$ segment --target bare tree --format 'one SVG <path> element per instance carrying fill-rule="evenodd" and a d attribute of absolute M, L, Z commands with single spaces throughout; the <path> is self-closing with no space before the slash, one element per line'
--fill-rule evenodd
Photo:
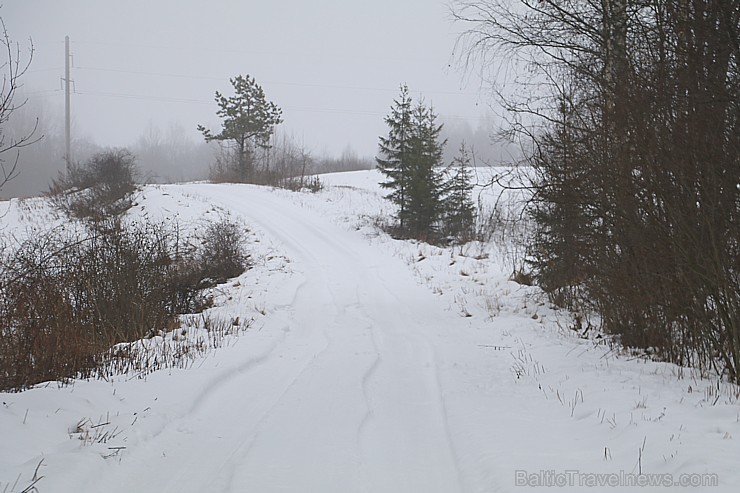
<path fill-rule="evenodd" d="M 283 133 L 274 139 L 274 145 L 269 149 L 266 161 L 268 165 L 263 173 L 263 184 L 271 185 L 294 190 L 300 190 L 313 185 L 309 179 L 309 175 L 314 173 L 315 161 L 310 151 L 306 146 L 305 142 L 299 140 L 293 135 Z"/>
<path fill-rule="evenodd" d="M 23 61 L 22 52 L 20 44 L 12 41 L 2 18 L 0 18 L 0 45 L 5 56 L 0 65 L 0 70 L 3 74 L 0 89 L 0 189 L 18 174 L 18 161 L 21 149 L 30 145 L 40 140 L 41 136 L 35 135 L 38 127 L 38 120 L 31 131 L 20 136 L 7 136 L 3 129 L 10 119 L 13 113 L 25 104 L 26 100 L 17 101 L 17 92 L 20 87 L 20 79 L 27 71 L 32 61 L 34 49 L 31 40 L 29 44 L 27 60 Z"/>
<path fill-rule="evenodd" d="M 507 58 L 523 62 L 519 97 L 505 98 L 505 106 L 513 112 L 514 129 L 532 142 L 526 163 L 532 167 L 532 212 L 539 228 L 532 250 L 540 282 L 557 300 L 571 306 L 584 303 L 599 311 L 605 329 L 617 335 L 629 346 L 648 348 L 669 360 L 717 370 L 740 382 L 740 232 L 740 98 L 740 0 L 463 0 L 456 2 L 455 17 L 469 27 L 460 42 L 465 63 L 496 64 L 495 76 Z"/>

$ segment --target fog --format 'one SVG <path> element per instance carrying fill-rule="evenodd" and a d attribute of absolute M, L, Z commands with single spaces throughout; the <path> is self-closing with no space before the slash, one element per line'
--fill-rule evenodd
<path fill-rule="evenodd" d="M 378 137 L 386 132 L 384 118 L 401 83 L 407 83 L 413 95 L 432 103 L 447 127 L 452 148 L 463 138 L 475 139 L 478 153 L 487 154 L 486 139 L 496 125 L 490 116 L 489 97 L 476 78 L 458 69 L 454 47 L 459 27 L 452 23 L 446 3 L 427 0 L 374 0 L 370 2 L 339 0 L 290 0 L 262 2 L 173 0 L 109 2 L 96 0 L 27 0 L 6 2 L 0 10 L 10 37 L 24 48 L 33 40 L 33 63 L 23 79 L 23 94 L 30 100 L 23 117 L 24 121 L 38 113 L 48 155 L 54 156 L 54 165 L 22 156 L 20 163 L 29 171 L 2 190 L 4 194 L 36 194 L 61 167 L 64 93 L 61 80 L 64 74 L 64 37 L 70 36 L 73 65 L 74 92 L 72 96 L 73 156 L 76 161 L 104 146 L 131 147 L 146 164 L 148 175 L 174 180 L 205 177 L 212 154 L 195 128 L 199 124 L 218 129 L 214 91 L 230 94 L 229 78 L 241 74 L 254 76 L 269 98 L 284 110 L 280 131 L 298 139 L 313 155 L 338 157 L 347 151 L 371 159 L 376 153 Z M 165 152 L 161 149 L 179 149 L 180 153 Z"/>

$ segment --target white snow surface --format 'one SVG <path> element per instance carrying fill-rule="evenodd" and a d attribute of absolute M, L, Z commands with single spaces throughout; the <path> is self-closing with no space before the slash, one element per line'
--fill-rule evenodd
<path fill-rule="evenodd" d="M 503 244 L 445 248 L 392 239 L 372 226 L 377 216 L 392 211 L 379 190 L 375 171 L 322 175 L 325 190 L 313 195 L 246 185 L 189 184 L 145 187 L 129 216 L 173 220 L 196 230 L 206 217 L 228 213 L 248 226 L 255 267 L 214 291 L 218 305 L 211 316 L 255 320 L 251 327 L 219 348 L 196 358 L 187 369 L 160 370 L 144 377 L 130 374 L 103 380 L 43 384 L 21 393 L 0 393 L 0 492 L 18 492 L 34 482 L 38 492 L 420 492 L 515 492 L 549 484 L 565 491 L 735 491 L 740 482 L 740 407 L 737 387 L 688 369 L 622 354 L 601 338 L 584 339 L 568 328 L 571 318 L 549 306 L 537 289 L 513 283 Z M 38 199 L 6 203 L 2 234 L 33 234 L 33 227 L 61 221 Z M 681 487 L 673 482 L 717 480 L 717 486 Z M 631 481 L 661 482 L 649 487 L 625 486 Z"/>

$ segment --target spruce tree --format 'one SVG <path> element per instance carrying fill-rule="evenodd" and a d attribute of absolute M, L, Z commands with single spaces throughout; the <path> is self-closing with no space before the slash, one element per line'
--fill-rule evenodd
<path fill-rule="evenodd" d="M 408 192 L 410 177 L 410 145 L 412 126 L 411 114 L 412 110 L 412 100 L 409 94 L 408 88 L 405 84 L 400 87 L 400 96 L 394 101 L 390 114 L 384 119 L 389 128 L 388 137 L 380 137 L 379 148 L 382 157 L 376 158 L 377 168 L 385 177 L 385 181 L 381 182 L 380 186 L 391 191 L 386 197 L 398 207 L 398 213 L 397 217 L 401 232 L 405 231 L 408 205 Z"/>
<path fill-rule="evenodd" d="M 470 240 L 474 234 L 476 213 L 474 203 L 472 199 L 471 160 L 470 154 L 467 149 L 464 141 L 460 145 L 459 154 L 453 160 L 449 169 L 449 179 L 445 185 L 445 196 L 443 202 L 444 228 L 446 234 L 459 242 L 464 242 Z"/>
<path fill-rule="evenodd" d="M 437 123 L 437 114 L 421 100 L 412 108 L 412 100 L 409 95 L 407 86 L 402 85 L 400 98 L 395 100 L 390 113 L 385 120 L 389 127 L 388 137 L 381 137 L 379 146 L 382 157 L 376 159 L 379 171 L 385 176 L 386 180 L 380 183 L 381 187 L 392 190 L 387 198 L 397 205 L 398 230 L 400 234 L 428 241 L 436 239 L 442 210 L 442 179 L 440 168 L 445 141 L 440 141 L 442 125 Z"/>
<path fill-rule="evenodd" d="M 419 101 L 412 112 L 412 136 L 410 144 L 411 158 L 407 211 L 407 230 L 411 236 L 429 241 L 437 238 L 438 226 L 442 211 L 442 177 L 440 172 L 443 150 L 446 141 L 439 141 L 442 125 L 436 122 L 437 116 L 433 109 L 425 105 L 423 101 Z"/>

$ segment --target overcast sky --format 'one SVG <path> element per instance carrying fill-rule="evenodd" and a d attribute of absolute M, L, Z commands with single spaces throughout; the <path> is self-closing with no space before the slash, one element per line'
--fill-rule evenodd
<path fill-rule="evenodd" d="M 104 145 L 122 146 L 134 142 L 149 124 L 165 128 L 178 122 L 193 139 L 200 137 L 194 127 L 200 123 L 217 130 L 219 123 L 213 96 L 216 89 L 230 96 L 229 76 L 252 74 L 263 87 L 268 98 L 283 108 L 283 130 L 302 138 L 311 152 L 337 154 L 350 145 L 362 155 L 375 155 L 379 135 L 386 133 L 383 121 L 401 82 L 407 83 L 414 95 L 422 93 L 438 112 L 453 121 L 467 120 L 474 128 L 486 111 L 488 97 L 480 95 L 477 81 L 467 81 L 454 64 L 453 50 L 458 27 L 451 22 L 445 2 L 432 0 L 294 0 L 237 1 L 233 0 L 128 0 L 119 2 L 98 0 L 6 0 L 0 11 L 12 39 L 24 43 L 30 36 L 36 49 L 32 66 L 24 81 L 30 95 L 62 110 L 64 98 L 60 80 L 64 71 L 64 36 L 70 35 L 74 62 L 75 93 L 72 98 L 74 131 Z"/>

